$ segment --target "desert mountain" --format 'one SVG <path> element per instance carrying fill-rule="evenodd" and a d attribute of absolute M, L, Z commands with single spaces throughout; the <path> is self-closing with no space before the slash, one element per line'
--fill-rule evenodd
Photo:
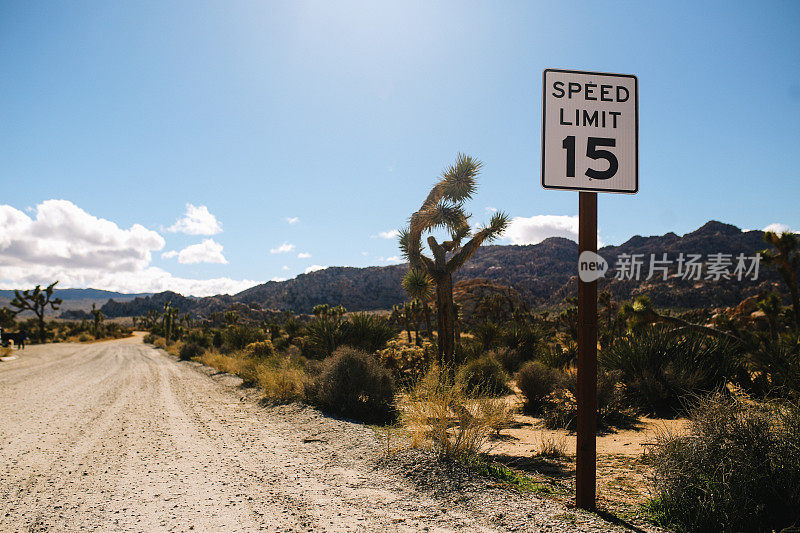
<path fill-rule="evenodd" d="M 649 237 L 635 236 L 619 246 L 606 246 L 599 251 L 613 269 L 600 282 L 599 290 L 610 289 L 617 299 L 629 299 L 640 294 L 648 294 L 656 306 L 688 308 L 735 305 L 746 297 L 775 289 L 782 290 L 779 278 L 772 269 L 761 264 L 757 279 L 719 279 L 706 279 L 706 268 L 712 254 L 730 254 L 734 269 L 737 254 L 752 257 L 765 247 L 761 231 L 743 231 L 732 225 L 711 221 L 682 237 L 672 233 Z M 159 309 L 168 300 L 185 312 L 201 315 L 223 310 L 234 303 L 269 309 L 309 313 L 316 304 L 344 305 L 350 311 L 387 309 L 408 299 L 400 284 L 407 265 L 394 265 L 382 267 L 335 267 L 300 275 L 288 281 L 261 284 L 232 296 L 226 295 L 203 298 L 187 298 L 174 293 L 161 293 L 124 302 L 110 301 L 102 308 L 107 317 L 142 314 L 151 308 Z M 524 302 L 533 307 L 551 307 L 561 305 L 565 298 L 576 295 L 577 244 L 571 240 L 553 237 L 531 246 L 493 245 L 481 247 L 474 256 L 457 274 L 456 281 L 480 278 L 515 289 Z M 614 279 L 614 267 L 621 254 L 641 254 L 643 264 L 641 279 Z M 683 279 L 676 276 L 676 259 L 681 254 L 700 254 L 704 264 L 701 279 Z M 651 253 L 661 260 L 664 253 L 672 263 L 667 281 L 658 275 L 647 281 Z"/>

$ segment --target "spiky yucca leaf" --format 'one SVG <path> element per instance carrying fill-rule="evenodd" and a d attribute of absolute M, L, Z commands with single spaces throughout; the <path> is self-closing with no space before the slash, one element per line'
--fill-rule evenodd
<path fill-rule="evenodd" d="M 434 281 L 427 273 L 420 269 L 411 268 L 406 274 L 402 282 L 403 287 L 411 297 L 423 301 L 427 301 L 432 298 L 434 291 Z"/>
<path fill-rule="evenodd" d="M 461 203 L 471 198 L 476 189 L 476 178 L 482 166 L 480 161 L 462 153 L 458 153 L 455 163 L 447 168 L 443 173 L 441 183 L 444 187 L 444 197 L 456 203 Z"/>
<path fill-rule="evenodd" d="M 418 217 L 411 223 L 416 225 L 412 229 L 420 232 L 430 231 L 436 228 L 444 228 L 453 231 L 463 226 L 466 222 L 467 218 L 462 208 L 451 203 L 443 202 L 418 212 Z"/>
<path fill-rule="evenodd" d="M 509 215 L 501 211 L 493 215 L 487 228 L 489 232 L 486 237 L 487 242 L 500 237 L 507 228 L 510 222 Z"/>

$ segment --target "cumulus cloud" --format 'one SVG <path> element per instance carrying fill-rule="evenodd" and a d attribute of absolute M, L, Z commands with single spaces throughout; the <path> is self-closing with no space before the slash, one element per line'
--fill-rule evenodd
<path fill-rule="evenodd" d="M 393 230 L 383 231 L 378 233 L 377 237 L 384 239 L 393 239 L 398 237 L 400 233 L 398 229 L 391 229 Z"/>
<path fill-rule="evenodd" d="M 161 235 L 137 223 L 127 229 L 121 228 L 114 222 L 93 216 L 69 201 L 63 200 L 48 200 L 36 206 L 34 218 L 8 205 L 0 205 L 0 288 L 24 288 L 59 280 L 59 287 L 92 287 L 121 292 L 157 292 L 172 290 L 186 295 L 203 296 L 224 293 L 235 293 L 258 284 L 257 280 L 218 278 L 202 280 L 179 278 L 160 268 L 151 266 L 152 252 L 163 249 L 166 243 Z M 168 251 L 163 254 L 168 257 L 178 256 L 178 252 Z"/>
<path fill-rule="evenodd" d="M 222 230 L 221 224 L 212 213 L 211 214 L 206 206 L 197 206 L 187 203 L 185 216 L 177 220 L 175 224 L 167 229 L 171 232 L 178 232 L 193 235 L 212 235 L 220 233 Z"/>
<path fill-rule="evenodd" d="M 305 252 L 302 252 L 297 255 L 298 258 L 303 259 L 311 258 L 313 256 L 309 253 Z"/>
<path fill-rule="evenodd" d="M 169 259 L 177 257 L 179 255 L 179 251 L 171 250 L 169 251 L 164 252 L 161 254 L 161 258 L 165 259 Z"/>
<path fill-rule="evenodd" d="M 503 236 L 513 244 L 521 245 L 536 244 L 547 238 L 556 236 L 578 241 L 578 217 L 562 215 L 538 215 L 530 217 L 513 217 Z"/>
<path fill-rule="evenodd" d="M 277 282 L 282 282 L 287 280 L 287 278 L 283 277 L 273 277 L 275 278 L 271 278 L 270 281 Z"/>
<path fill-rule="evenodd" d="M 319 265 L 311 265 L 305 269 L 305 273 L 308 274 L 308 273 L 320 270 L 327 268 L 327 266 Z"/>
<path fill-rule="evenodd" d="M 391 263 L 397 262 L 401 262 L 404 260 L 397 256 L 386 257 L 385 261 Z"/>
<path fill-rule="evenodd" d="M 288 224 L 293 225 L 299 223 L 300 220 L 299 217 L 285 217 L 284 219 Z"/>
<path fill-rule="evenodd" d="M 791 231 L 790 227 L 784 224 L 780 223 L 773 223 L 763 228 L 763 232 L 774 232 L 779 234 L 785 232 Z"/>
<path fill-rule="evenodd" d="M 227 264 L 228 262 L 222 253 L 223 249 L 222 245 L 210 238 L 204 240 L 200 243 L 188 246 L 179 252 L 178 257 L 178 262 L 182 264 L 209 263 Z"/>
<path fill-rule="evenodd" d="M 294 250 L 296 245 L 287 243 L 284 242 L 283 244 L 276 248 L 271 249 L 269 253 L 273 254 L 288 253 Z"/>

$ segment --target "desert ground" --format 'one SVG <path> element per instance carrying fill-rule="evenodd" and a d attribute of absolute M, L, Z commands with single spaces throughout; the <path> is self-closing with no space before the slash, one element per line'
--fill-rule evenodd
<path fill-rule="evenodd" d="M 421 462 L 387 454 L 379 430 L 325 416 L 315 409 L 296 405 L 272 406 L 262 403 L 254 390 L 241 388 L 239 379 L 193 363 L 180 361 L 143 343 L 139 334 L 132 338 L 92 344 L 57 344 L 30 346 L 17 359 L 0 363 L 0 506 L 0 531 L 257 531 L 604 531 L 618 528 L 594 514 L 584 513 L 554 500 L 512 490 L 493 481 L 466 475 L 451 477 L 439 484 L 423 457 Z"/>

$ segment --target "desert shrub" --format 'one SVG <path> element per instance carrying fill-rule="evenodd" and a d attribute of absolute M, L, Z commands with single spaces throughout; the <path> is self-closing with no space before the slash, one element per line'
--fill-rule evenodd
<path fill-rule="evenodd" d="M 632 428 L 637 426 L 638 418 L 634 411 L 629 408 L 623 398 L 622 391 L 620 387 L 618 374 L 603 371 L 599 371 L 597 377 L 597 416 L 596 423 L 598 428 Z M 542 419 L 545 427 L 552 429 L 562 429 L 575 430 L 577 422 L 577 368 L 569 367 L 563 372 L 559 387 L 544 406 Z"/>
<path fill-rule="evenodd" d="M 513 417 L 513 406 L 499 399 L 486 397 L 476 398 L 468 393 L 464 384 L 454 379 L 452 371 L 434 365 L 409 393 L 407 398 L 399 405 L 400 419 L 403 426 L 412 436 L 412 446 L 430 445 L 441 458 L 462 459 L 474 457 L 484 451 L 492 433 L 496 433 L 508 424 Z"/>
<path fill-rule="evenodd" d="M 186 342 L 181 345 L 179 353 L 179 359 L 184 360 L 190 360 L 196 357 L 200 357 L 205 350 L 202 346 L 196 343 L 192 342 Z"/>
<path fill-rule="evenodd" d="M 500 337 L 501 333 L 501 329 L 499 325 L 491 320 L 486 319 L 473 326 L 471 332 L 476 340 L 480 343 L 483 350 L 489 350 L 496 344 Z"/>
<path fill-rule="evenodd" d="M 89 335 L 85 333 L 81 333 L 78 337 L 78 341 L 81 342 L 87 342 L 93 339 L 92 338 L 90 335 Z"/>
<path fill-rule="evenodd" d="M 663 326 L 641 327 L 638 333 L 619 339 L 609 349 L 601 351 L 599 361 L 606 370 L 618 372 L 625 386 L 624 393 L 629 405 L 648 413 L 653 413 L 663 416 L 672 416 L 680 412 L 687 397 L 712 391 L 724 386 L 730 376 L 735 375 L 738 356 L 728 342 L 697 333 L 677 333 Z"/>
<path fill-rule="evenodd" d="M 532 324 L 528 322 L 515 320 L 508 323 L 502 330 L 500 337 L 500 342 L 505 346 L 518 350 L 522 355 L 522 360 L 528 360 L 534 358 L 537 353 L 540 341 L 540 334 Z"/>
<path fill-rule="evenodd" d="M 457 380 L 463 383 L 469 393 L 480 393 L 491 396 L 495 396 L 503 394 L 509 391 L 507 384 L 510 378 L 501 365 L 491 354 L 486 354 L 465 364 L 457 371 Z"/>
<path fill-rule="evenodd" d="M 321 359 L 326 357 L 330 357 L 336 348 L 342 344 L 342 333 L 337 319 L 327 316 L 319 316 L 308 323 L 305 328 L 306 334 L 301 345 L 304 356 L 308 357 Z"/>
<path fill-rule="evenodd" d="M 245 354 L 251 357 L 262 358 L 266 358 L 275 356 L 275 350 L 271 341 L 266 340 L 251 343 L 246 346 L 244 350 Z"/>
<path fill-rule="evenodd" d="M 344 416 L 368 422 L 382 423 L 391 421 L 394 415 L 393 402 L 395 387 L 394 381 L 388 370 L 380 366 L 375 359 L 364 352 L 350 347 L 341 347 L 336 350 L 331 357 L 324 361 L 322 370 L 316 381 L 315 394 L 315 402 L 325 410 L 337 413 Z"/>
<path fill-rule="evenodd" d="M 147 333 L 149 334 L 144 335 L 143 340 L 144 343 L 151 344 L 155 344 L 155 342 L 158 337 L 151 333 Z"/>
<path fill-rule="evenodd" d="M 455 344 L 455 351 L 454 356 L 456 364 L 461 364 L 468 361 L 479 358 L 484 352 L 482 344 L 476 340 L 468 338 L 463 338 Z"/>
<path fill-rule="evenodd" d="M 158 337 L 153 343 L 153 345 L 157 348 L 165 350 L 167 349 L 166 340 L 163 338 Z"/>
<path fill-rule="evenodd" d="M 343 345 L 347 345 L 362 349 L 370 354 L 385 347 L 397 334 L 397 329 L 391 324 L 387 318 L 363 313 L 355 313 L 345 321 L 340 323 L 340 335 L 339 342 Z"/>
<path fill-rule="evenodd" d="M 377 357 L 380 364 L 391 371 L 399 383 L 414 383 L 424 374 L 434 357 L 435 349 L 427 342 L 422 346 L 410 345 L 399 339 L 393 339 L 388 342 L 385 348 L 376 352 Z"/>
<path fill-rule="evenodd" d="M 266 334 L 259 328 L 243 324 L 241 325 L 230 325 L 222 332 L 223 346 L 231 350 L 240 350 L 252 343 L 266 340 Z"/>
<path fill-rule="evenodd" d="M 261 363 L 256 370 L 257 381 L 267 398 L 280 402 L 289 402 L 303 399 L 305 386 L 307 379 L 305 372 L 300 366 L 292 363 L 289 357 L 281 357 L 276 361 Z"/>
<path fill-rule="evenodd" d="M 190 330 L 184 335 L 182 341 L 195 344 L 203 348 L 208 349 L 211 345 L 211 340 L 207 334 L 201 329 L 197 328 Z"/>
<path fill-rule="evenodd" d="M 506 348 L 497 348 L 487 352 L 499 362 L 507 372 L 514 373 L 519 369 L 522 362 L 522 355 L 518 349 Z"/>
<path fill-rule="evenodd" d="M 212 345 L 215 349 L 219 349 L 223 346 L 224 342 L 222 332 L 219 330 L 214 330 L 212 336 Z"/>
<path fill-rule="evenodd" d="M 759 340 L 749 354 L 750 372 L 745 373 L 746 379 L 738 380 L 751 391 L 766 396 L 773 396 L 800 399 L 800 340 L 796 334 L 785 334 L 776 339 L 764 338 Z"/>
<path fill-rule="evenodd" d="M 521 367 L 516 376 L 516 382 L 525 399 L 525 410 L 536 415 L 541 412 L 549 397 L 556 389 L 560 384 L 562 380 L 562 372 L 556 369 L 550 367 L 538 361 L 530 361 Z"/>
<path fill-rule="evenodd" d="M 682 531 L 704 532 L 777 531 L 800 522 L 800 404 L 758 404 L 748 399 L 728 396 L 718 393 L 700 400 L 689 410 L 690 426 L 685 434 L 662 434 L 645 458 L 652 467 L 652 482 L 654 497 L 649 506 L 655 517 L 661 522 Z"/>

